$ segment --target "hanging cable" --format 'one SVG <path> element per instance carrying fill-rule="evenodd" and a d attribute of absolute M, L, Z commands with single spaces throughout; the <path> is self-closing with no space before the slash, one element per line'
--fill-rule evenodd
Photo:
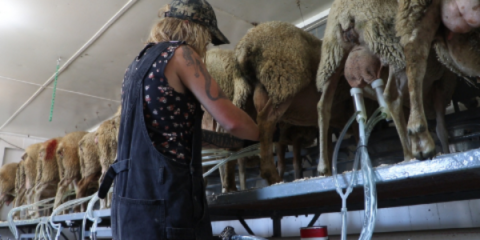
<path fill-rule="evenodd" d="M 49 118 L 49 122 L 51 122 L 52 121 L 53 113 L 54 104 L 55 100 L 57 84 L 59 71 L 61 58 L 60 57 L 57 61 L 57 63 L 55 75 L 54 85 L 52 95 L 51 105 Z"/>

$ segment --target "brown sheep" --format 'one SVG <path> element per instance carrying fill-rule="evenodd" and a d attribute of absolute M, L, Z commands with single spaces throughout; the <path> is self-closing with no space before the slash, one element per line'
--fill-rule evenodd
<path fill-rule="evenodd" d="M 314 90 L 315 76 L 320 58 L 322 41 L 310 34 L 288 23 L 278 22 L 267 22 L 250 29 L 237 45 L 235 49 L 236 60 L 243 77 L 254 87 L 253 94 L 253 99 L 257 114 L 257 123 L 260 129 L 261 159 L 260 169 L 262 178 L 266 179 L 270 185 L 282 181 L 273 162 L 272 147 L 272 137 L 278 122 L 284 122 L 299 126 L 317 126 L 317 116 L 312 114 L 321 94 Z"/>
<path fill-rule="evenodd" d="M 76 191 L 78 181 L 81 179 L 80 165 L 78 152 L 78 148 L 79 142 L 88 132 L 73 132 L 64 136 L 60 142 L 59 140 L 58 146 L 56 152 L 56 157 L 60 179 L 54 204 L 54 209 L 64 202 L 64 195 L 67 191 L 67 190 L 73 186 Z"/>
<path fill-rule="evenodd" d="M 0 168 L 0 207 L 6 203 L 8 207 L 15 198 L 16 194 L 15 193 L 15 183 L 18 164 L 19 163 L 10 163 L 5 165 Z"/>
<path fill-rule="evenodd" d="M 78 148 L 81 172 L 82 177 L 78 184 L 76 195 L 77 199 L 85 197 L 95 193 L 99 187 L 99 180 L 102 173 L 102 169 L 100 163 L 98 148 L 95 142 L 95 131 L 87 134 L 80 140 Z M 83 204 L 80 211 L 85 212 L 85 206 Z"/>
<path fill-rule="evenodd" d="M 62 137 L 59 137 L 48 140 L 41 145 L 38 152 L 36 185 L 35 188 L 34 203 L 44 199 L 55 197 L 60 179 L 56 155 L 58 144 L 62 139 Z M 39 217 L 38 207 L 35 207 L 34 217 Z M 48 210 L 43 214 L 48 215 Z"/>
<path fill-rule="evenodd" d="M 95 135 L 99 153 L 102 172 L 99 182 L 101 183 L 107 171 L 111 164 L 115 161 L 117 152 L 118 135 L 120 123 L 120 114 L 111 119 L 106 121 L 101 124 L 97 130 Z M 107 199 L 101 200 L 102 208 L 109 208 L 111 201 L 111 195 L 110 193 Z"/>
<path fill-rule="evenodd" d="M 480 36 L 480 0 L 444 0 L 440 1 L 412 0 L 398 0 L 397 20 L 395 27 L 404 51 L 409 93 L 412 110 L 408 125 L 408 131 L 410 135 L 424 141 L 425 148 L 432 150 L 434 146 L 429 137 L 422 99 L 422 80 L 426 74 L 427 61 L 430 50 L 433 44 L 440 61 L 452 71 L 463 77 L 472 76 L 476 77 L 480 76 L 480 50 L 479 46 Z M 414 155 L 418 158 L 422 156 L 414 151 Z M 429 155 L 427 151 L 423 153 Z"/>

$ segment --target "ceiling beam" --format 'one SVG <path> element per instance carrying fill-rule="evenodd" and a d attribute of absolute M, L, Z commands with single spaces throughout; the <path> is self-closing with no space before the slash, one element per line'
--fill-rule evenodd
<path fill-rule="evenodd" d="M 303 30 L 308 31 L 314 28 L 324 24 L 326 23 L 330 10 L 330 8 L 327 9 L 309 18 L 304 21 L 302 21 L 299 23 L 295 25 L 299 28 L 305 29 Z"/>
<path fill-rule="evenodd" d="M 129 0 L 124 6 L 103 25 L 83 46 L 79 49 L 58 69 L 59 75 L 69 66 L 86 50 L 100 37 L 105 33 L 108 28 L 114 24 L 119 18 L 135 4 L 139 0 Z M 53 82 L 55 78 L 55 74 L 53 74 L 43 85 L 42 84 L 38 90 L 19 108 L 0 126 L 0 130 L 4 128 L 16 117 L 32 102 Z"/>

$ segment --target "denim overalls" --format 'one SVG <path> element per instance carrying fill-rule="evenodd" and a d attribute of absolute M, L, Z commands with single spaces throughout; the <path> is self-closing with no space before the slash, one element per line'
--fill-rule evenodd
<path fill-rule="evenodd" d="M 192 149 L 192 159 L 189 165 L 175 161 L 159 153 L 152 144 L 147 133 L 143 112 L 143 80 L 149 68 L 158 56 L 173 43 L 166 42 L 156 44 L 145 53 L 145 49 L 140 53 L 141 59 L 133 61 L 129 68 L 137 70 L 128 72 L 124 82 L 124 88 L 120 128 L 118 139 L 118 145 L 117 160 L 109 169 L 99 189 L 99 197 L 104 199 L 114 179 L 115 179 L 111 212 L 111 226 L 114 240 L 145 240 L 168 239 L 212 239 L 212 232 L 203 183 L 201 159 L 201 123 L 203 112 L 200 107 L 200 103 L 196 103 L 194 130 Z"/>

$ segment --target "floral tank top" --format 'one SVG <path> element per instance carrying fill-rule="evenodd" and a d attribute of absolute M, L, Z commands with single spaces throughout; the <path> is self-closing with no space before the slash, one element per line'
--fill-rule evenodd
<path fill-rule="evenodd" d="M 159 55 L 148 71 L 146 76 L 143 80 L 143 95 L 144 99 L 143 110 L 147 131 L 153 145 L 159 152 L 175 161 L 187 164 L 190 162 L 192 153 L 191 151 L 193 132 L 193 128 L 196 100 L 193 94 L 187 90 L 184 94 L 177 92 L 168 84 L 168 80 L 163 73 L 168 62 L 173 56 L 177 48 L 183 44 L 180 42 L 171 42 L 171 46 L 164 52 Z M 137 57 L 137 62 L 155 44 L 149 43 L 143 53 L 143 55 Z M 133 69 L 127 69 L 128 72 Z"/>

